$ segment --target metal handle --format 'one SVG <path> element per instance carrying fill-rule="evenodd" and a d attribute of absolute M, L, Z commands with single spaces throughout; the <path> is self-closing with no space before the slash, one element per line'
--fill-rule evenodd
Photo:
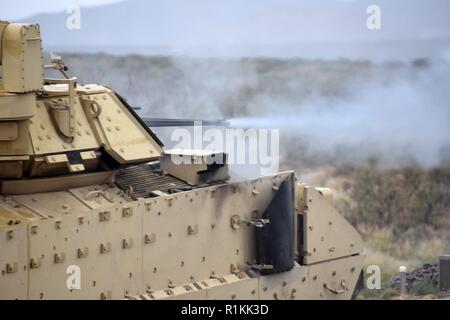
<path fill-rule="evenodd" d="M 247 223 L 247 224 L 252 225 L 258 228 L 262 228 L 263 227 L 267 224 L 271 222 L 270 221 L 269 219 L 258 219 L 244 220 L 244 219 L 240 221 Z"/>

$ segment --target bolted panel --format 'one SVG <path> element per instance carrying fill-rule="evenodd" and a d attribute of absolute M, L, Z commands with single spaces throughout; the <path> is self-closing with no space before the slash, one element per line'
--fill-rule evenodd
<path fill-rule="evenodd" d="M 132 294 L 142 293 L 141 254 L 142 247 L 139 240 L 141 216 L 139 203 L 125 205 L 125 209 L 135 214 L 123 217 L 124 206 L 116 206 L 108 207 L 88 213 L 73 213 L 33 224 L 34 228 L 30 227 L 30 257 L 38 262 L 34 268 L 30 270 L 30 299 L 120 299 Z M 67 286 L 67 281 L 70 275 L 66 273 L 70 266 L 76 266 L 81 272 L 81 289 L 70 290 Z M 109 219 L 102 219 L 106 212 L 109 213 Z M 52 285 L 47 285 L 51 279 Z"/>
<path fill-rule="evenodd" d="M 27 299 L 28 268 L 27 247 L 27 227 L 23 224 L 17 224 L 19 225 L 5 226 L 0 226 L 0 246 L 1 250 L 0 259 L 0 300 L 9 299 Z"/>
<path fill-rule="evenodd" d="M 143 126 L 130 112 L 111 91 L 105 88 L 105 92 L 81 96 L 81 101 L 93 129 L 98 142 L 104 147 L 106 152 L 120 164 L 149 161 L 159 159 L 162 152 L 162 148 Z"/>
<path fill-rule="evenodd" d="M 296 265 L 291 271 L 283 273 L 259 277 L 260 287 L 260 299 L 271 300 L 324 299 L 350 299 L 355 288 L 363 265 L 364 256 L 359 255 L 337 259 L 306 266 L 296 264 Z"/>
<path fill-rule="evenodd" d="M 331 197 L 322 189 L 317 188 L 305 187 L 303 196 L 305 200 L 305 206 L 303 214 L 303 253 L 303 264 L 310 264 L 352 255 L 362 252 L 362 239 L 360 235 L 336 210 L 330 202 Z"/>
<path fill-rule="evenodd" d="M 143 226 L 144 242 L 143 252 L 144 284 L 148 290 L 157 290 L 190 282 L 201 279 L 227 274 L 248 268 L 248 264 L 255 264 L 255 226 L 251 223 L 254 216 L 262 213 L 268 205 L 275 194 L 273 186 L 281 184 L 291 173 L 285 173 L 251 181 L 227 184 L 144 200 Z"/>
<path fill-rule="evenodd" d="M 43 79 L 43 57 L 40 34 L 40 30 L 38 25 L 32 25 L 12 23 L 7 25 L 3 32 L 2 46 L 2 51 L 3 79 L 5 91 L 17 93 L 30 92 L 42 89 Z"/>
<path fill-rule="evenodd" d="M 57 127 L 54 124 L 47 107 L 51 102 L 52 99 L 47 99 L 39 100 L 36 105 L 34 117 L 30 121 L 30 135 L 35 154 L 46 154 L 80 150 L 95 149 L 99 148 L 99 144 L 96 139 L 93 131 L 82 108 L 79 98 L 77 96 L 74 100 L 73 108 L 76 115 L 76 121 L 74 121 L 74 136 L 72 140 L 62 139 Z M 62 104 L 68 104 L 68 97 L 58 97 Z"/>

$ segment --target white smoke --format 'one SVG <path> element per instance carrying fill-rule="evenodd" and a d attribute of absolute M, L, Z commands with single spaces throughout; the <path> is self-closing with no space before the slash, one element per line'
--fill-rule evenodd
<path fill-rule="evenodd" d="M 413 63 L 401 62 L 376 64 L 370 61 L 277 59 L 223 59 L 219 58 L 197 59 L 182 57 L 163 58 L 98 56 L 70 57 L 67 62 L 82 82 L 93 83 L 106 83 L 127 98 L 132 105 L 142 107 L 141 115 L 149 117 L 200 118 L 231 118 L 230 122 L 233 127 L 256 128 L 264 127 L 280 129 L 281 161 L 283 165 L 299 164 L 298 168 L 303 166 L 299 158 L 312 165 L 323 164 L 359 163 L 369 158 L 378 158 L 382 165 L 389 167 L 403 166 L 416 163 L 428 169 L 450 159 L 450 61 L 448 52 L 439 60 L 418 60 Z M 170 147 L 169 130 L 156 130 L 166 145 Z"/>
<path fill-rule="evenodd" d="M 442 61 L 430 67 L 411 70 L 385 84 L 377 78 L 363 83 L 354 84 L 351 88 L 352 94 L 348 97 L 342 97 L 338 100 L 320 97 L 312 99 L 300 105 L 277 105 L 270 101 L 271 107 L 264 109 L 273 111 L 257 116 L 229 120 L 233 127 L 255 127 L 278 128 L 287 135 L 295 136 L 305 145 L 308 152 L 316 156 L 321 156 L 353 163 L 376 157 L 384 167 L 396 167 L 411 164 L 418 164 L 426 168 L 434 167 L 450 159 L 450 63 Z"/>

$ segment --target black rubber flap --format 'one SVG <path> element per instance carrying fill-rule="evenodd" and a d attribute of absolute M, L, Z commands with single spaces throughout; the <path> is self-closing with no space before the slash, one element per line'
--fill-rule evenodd
<path fill-rule="evenodd" d="M 256 230 L 257 258 L 257 262 L 261 269 L 261 274 L 270 274 L 288 271 L 294 267 L 294 212 L 295 208 L 294 201 L 294 184 L 293 175 L 287 178 L 280 186 L 275 196 L 261 217 L 263 219 L 268 219 L 269 223 Z"/>

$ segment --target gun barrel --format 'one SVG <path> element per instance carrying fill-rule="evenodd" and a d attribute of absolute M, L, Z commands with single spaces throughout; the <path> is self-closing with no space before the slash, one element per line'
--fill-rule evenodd
<path fill-rule="evenodd" d="M 174 127 L 202 125 L 203 126 L 209 126 L 228 127 L 229 125 L 228 121 L 224 119 L 207 120 L 201 119 L 184 119 L 162 118 L 142 118 L 145 124 L 151 128 L 154 127 Z"/>

